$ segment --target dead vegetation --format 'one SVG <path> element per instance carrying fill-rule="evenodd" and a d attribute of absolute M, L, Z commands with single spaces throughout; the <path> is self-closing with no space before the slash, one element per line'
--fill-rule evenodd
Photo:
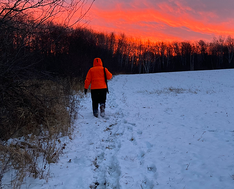
<path fill-rule="evenodd" d="M 56 81 L 46 80 L 29 80 L 18 82 L 9 81 L 1 84 L 2 92 L 0 95 L 0 164 L 0 188 L 3 187 L 2 179 L 5 173 L 10 171 L 12 177 L 10 183 L 10 188 L 19 188 L 24 181 L 24 178 L 29 176 L 42 179 L 48 179 L 50 163 L 55 163 L 66 146 L 66 144 L 61 142 L 59 138 L 62 136 L 70 136 L 72 131 L 72 122 L 76 119 L 77 111 L 76 113 L 79 98 L 76 94 L 79 87 L 79 80 L 61 79 Z"/>
<path fill-rule="evenodd" d="M 56 162 L 65 147 L 65 141 L 60 140 L 61 136 L 70 136 L 72 129 L 72 124 L 76 116 L 77 105 L 79 96 L 76 94 L 79 87 L 79 80 L 73 77 L 82 77 L 82 74 L 74 74 L 73 71 L 79 69 L 72 69 L 68 71 L 70 69 L 68 58 L 66 58 L 66 63 L 61 67 L 62 53 L 68 57 L 69 48 L 67 41 L 71 31 L 68 27 L 72 25 L 70 21 L 73 15 L 80 10 L 80 16 L 73 24 L 78 22 L 86 15 L 93 3 L 89 5 L 83 1 L 76 1 L 66 2 L 61 0 L 35 1 L 11 0 L 13 1 L 0 1 L 0 189 L 4 188 L 20 188 L 26 177 L 30 176 L 36 178 L 41 178 L 48 179 L 50 164 Z M 64 20 L 61 19 L 61 26 L 52 20 L 59 15 L 63 15 Z"/>

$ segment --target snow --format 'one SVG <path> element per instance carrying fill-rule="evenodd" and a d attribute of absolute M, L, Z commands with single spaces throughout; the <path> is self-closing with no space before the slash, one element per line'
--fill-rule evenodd
<path fill-rule="evenodd" d="M 22 188 L 39 189 L 101 189 L 105 188 L 110 189 L 167 189 L 171 188 L 178 189 L 234 189 L 234 184 L 234 69 L 226 70 L 182 72 L 133 75 L 116 75 L 109 83 L 109 93 L 107 97 L 106 118 L 96 118 L 92 115 L 91 98 L 89 93 L 82 99 L 79 109 L 79 117 L 74 126 L 74 133 L 58 162 L 50 166 L 51 175 L 48 181 L 28 178 Z"/>

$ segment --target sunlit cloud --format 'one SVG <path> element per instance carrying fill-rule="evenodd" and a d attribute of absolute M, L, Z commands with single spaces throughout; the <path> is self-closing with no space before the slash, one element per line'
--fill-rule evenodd
<path fill-rule="evenodd" d="M 124 33 L 129 36 L 140 37 L 143 39 L 158 40 L 197 40 L 201 39 L 206 40 L 212 40 L 214 36 L 221 36 L 234 35 L 234 14 L 230 6 L 234 7 L 234 0 L 224 0 L 221 4 L 219 0 L 199 0 L 195 1 L 189 0 L 164 0 L 166 1 L 150 0 L 143 1 L 137 0 L 127 0 L 129 1 L 121 0 L 117 1 L 111 0 L 107 1 L 105 0 L 98 0 L 94 5 L 89 13 L 89 20 L 88 27 L 101 32 L 107 32 Z M 230 11 L 229 15 L 225 12 Z"/>

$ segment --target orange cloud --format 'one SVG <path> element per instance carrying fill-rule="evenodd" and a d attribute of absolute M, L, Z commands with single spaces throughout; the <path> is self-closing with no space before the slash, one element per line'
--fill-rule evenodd
<path fill-rule="evenodd" d="M 166 3 L 158 3 L 157 6 L 159 8 L 150 8 L 150 5 L 145 3 L 144 8 L 140 8 L 135 4 L 140 2 L 135 0 L 131 7 L 125 8 L 123 3 L 115 3 L 115 5 L 110 8 L 102 9 L 94 4 L 89 14 L 91 19 L 89 23 L 90 27 L 96 30 L 103 32 L 109 32 L 124 33 L 130 36 L 137 37 L 141 37 L 142 39 L 161 40 L 198 40 L 203 38 L 212 40 L 212 36 L 227 35 L 234 35 L 234 20 L 229 20 L 228 22 L 214 23 L 209 21 L 218 17 L 219 16 L 212 12 L 196 12 L 188 6 L 184 6 L 180 3 L 176 2 L 175 6 L 170 5 Z"/>

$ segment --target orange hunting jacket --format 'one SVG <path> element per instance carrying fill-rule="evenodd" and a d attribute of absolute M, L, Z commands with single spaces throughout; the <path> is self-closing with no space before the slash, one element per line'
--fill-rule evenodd
<path fill-rule="evenodd" d="M 93 62 L 93 67 L 89 69 L 89 70 L 86 77 L 84 89 L 88 89 L 90 84 L 91 84 L 91 90 L 94 89 L 103 89 L 107 88 L 107 86 L 105 80 L 104 73 L 104 69 L 102 61 L 100 58 L 95 58 Z M 105 69 L 107 80 L 110 80 L 112 78 L 112 74 L 109 72 L 107 68 L 105 68 Z"/>

